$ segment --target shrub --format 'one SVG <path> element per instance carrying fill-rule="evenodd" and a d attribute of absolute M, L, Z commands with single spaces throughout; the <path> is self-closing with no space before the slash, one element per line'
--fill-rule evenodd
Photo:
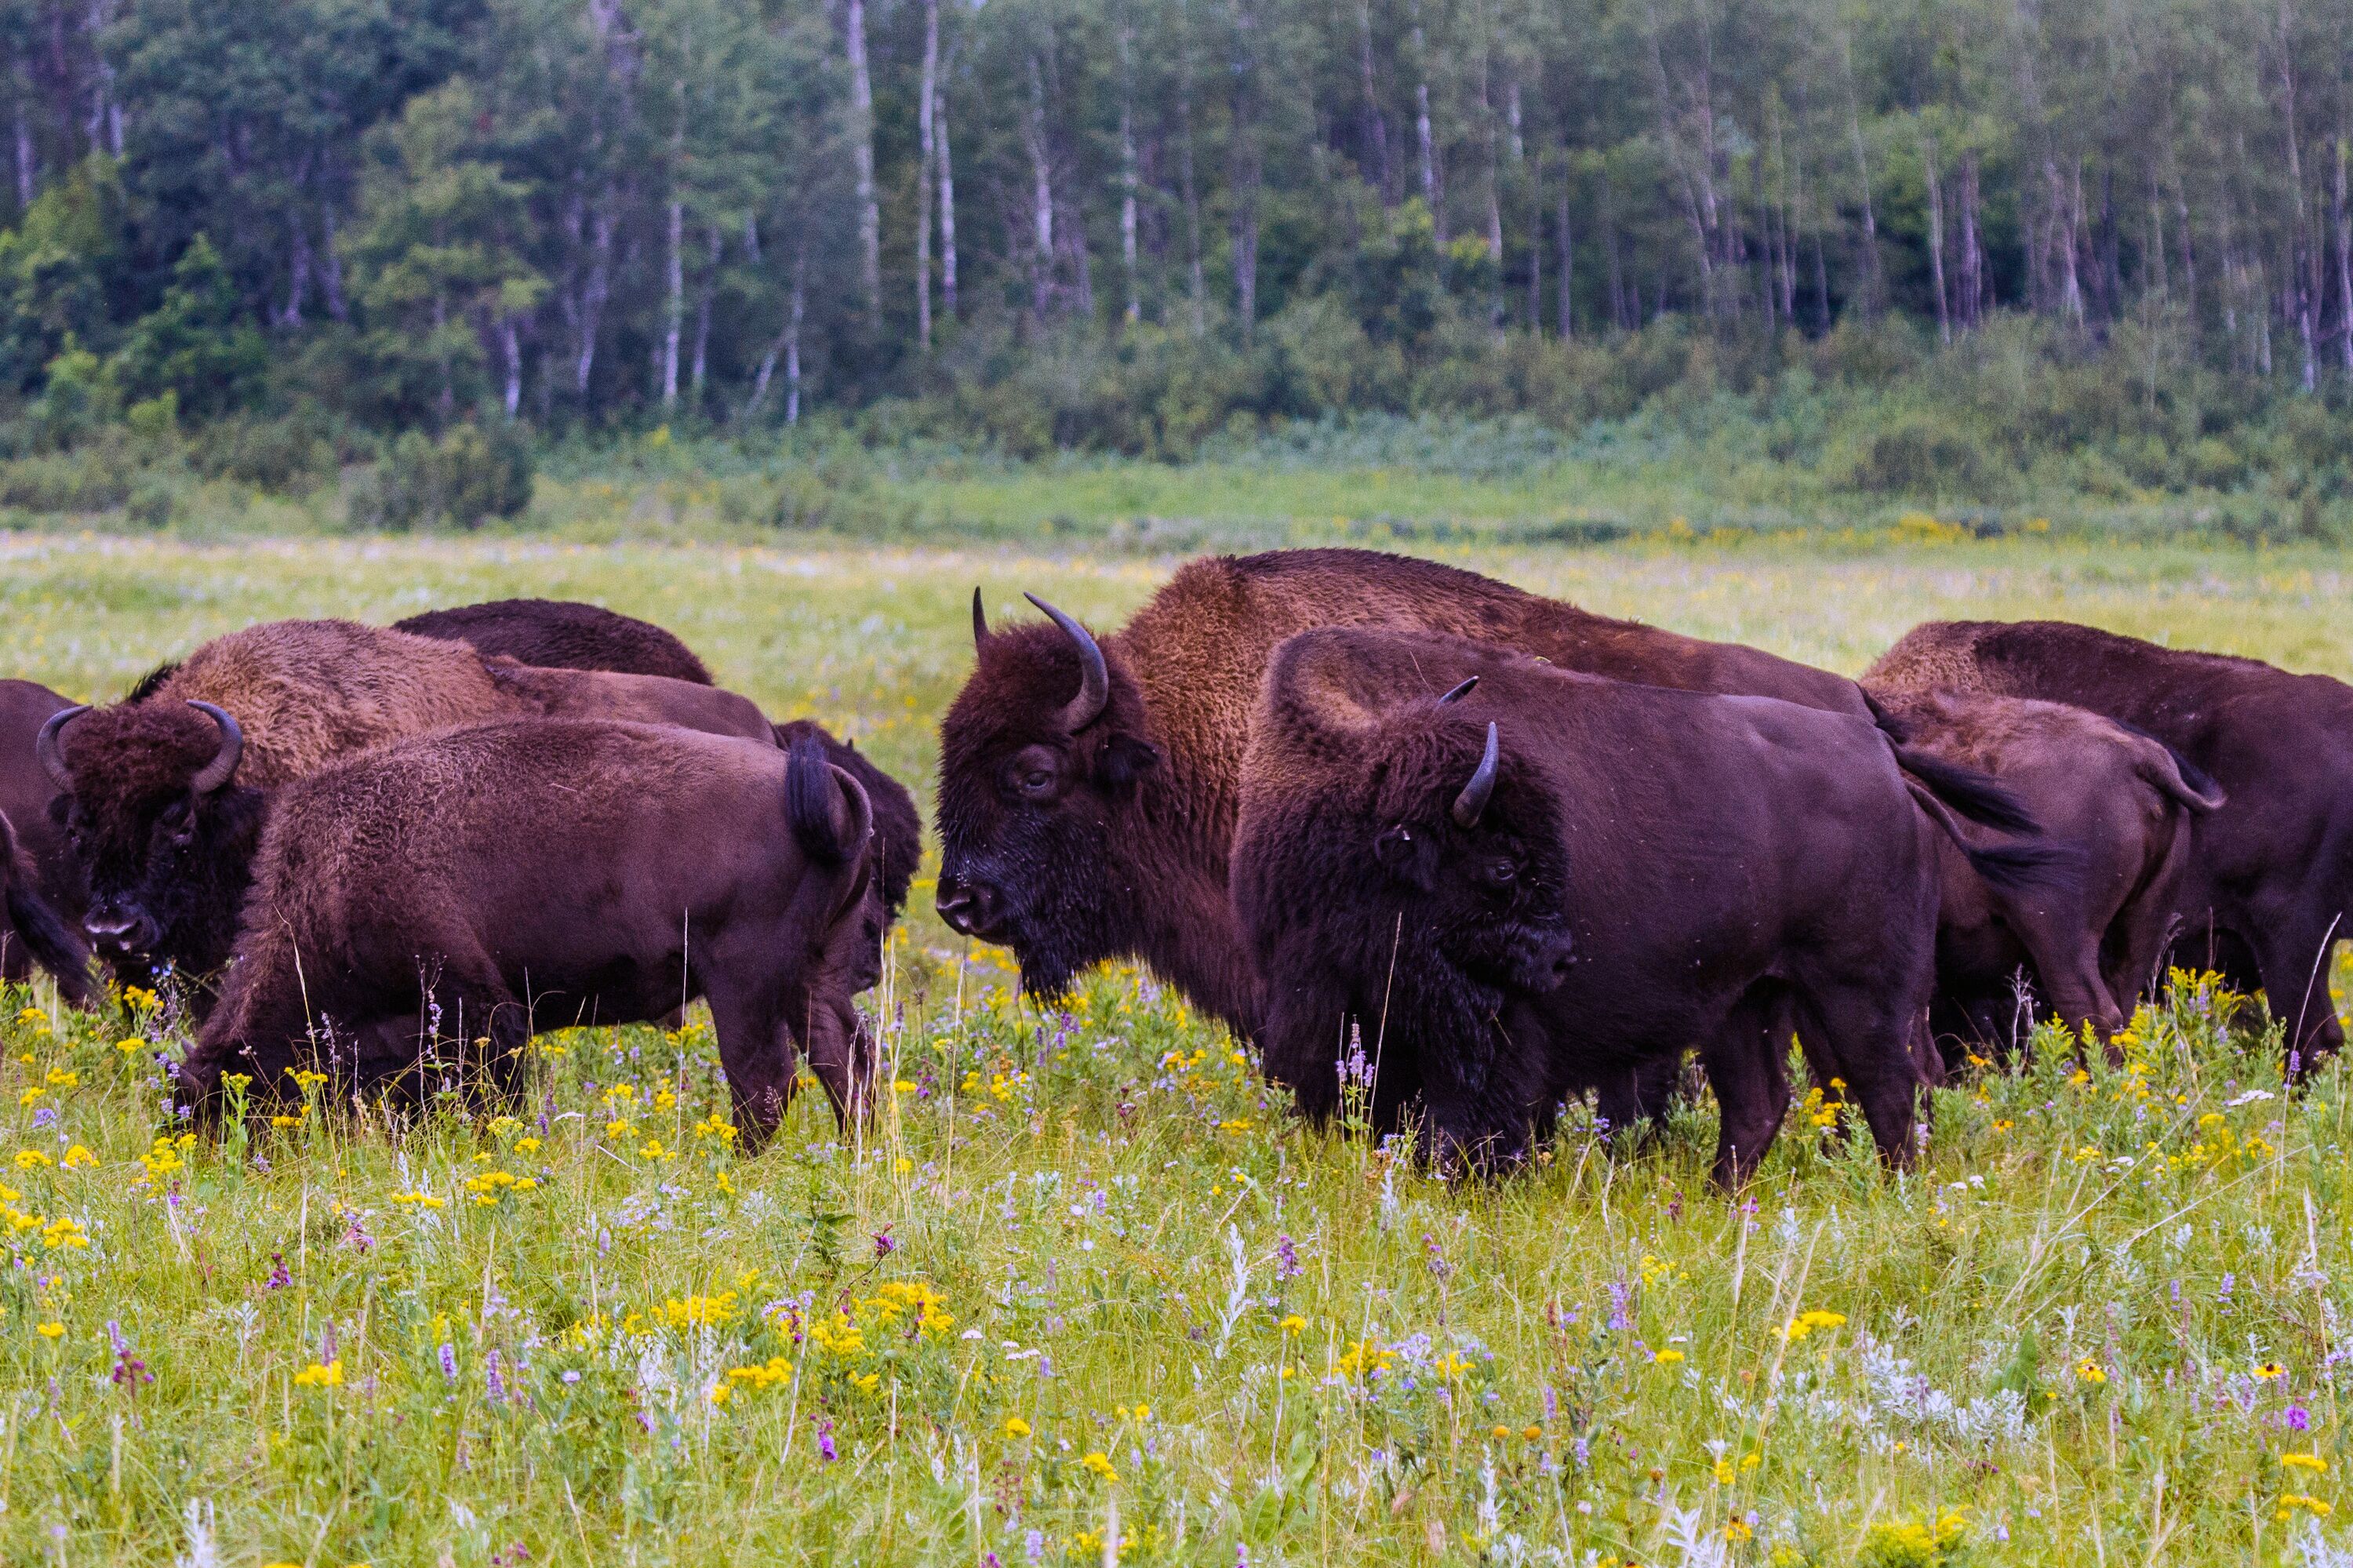
<path fill-rule="evenodd" d="M 199 470 L 210 477 L 227 478 L 275 493 L 304 495 L 333 477 L 337 467 L 337 450 L 319 418 L 300 413 L 272 419 L 232 418 L 216 427 L 193 452 Z"/>
<path fill-rule="evenodd" d="M 1878 494 L 1923 496 L 1978 492 L 1984 487 L 1987 469 L 1980 448 L 1971 437 L 1945 421 L 1922 414 L 1907 414 L 1870 438 L 1846 478 L 1850 488 Z"/>
<path fill-rule="evenodd" d="M 518 428 L 501 423 L 488 429 L 470 420 L 448 429 L 438 440 L 414 429 L 400 436 L 355 492 L 351 507 L 353 520 L 375 528 L 404 529 L 448 524 L 473 529 L 491 518 L 517 516 L 529 503 L 533 487 L 529 441 Z"/>
<path fill-rule="evenodd" d="M 0 464 L 0 506 L 48 514 L 90 514 L 121 509 L 131 496 L 139 464 L 118 431 L 114 439 L 98 440 L 70 451 L 40 453 Z"/>

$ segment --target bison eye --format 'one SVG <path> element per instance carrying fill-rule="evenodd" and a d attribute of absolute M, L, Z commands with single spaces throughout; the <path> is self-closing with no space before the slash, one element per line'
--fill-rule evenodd
<path fill-rule="evenodd" d="M 1510 859 L 1500 859 L 1493 860 L 1485 869 L 1484 880 L 1492 886 L 1499 889 L 1508 887 L 1515 881 L 1517 867 Z"/>
<path fill-rule="evenodd" d="M 1039 768 L 1023 770 L 1017 778 L 1017 786 L 1022 795 L 1029 799 L 1037 800 L 1047 798 L 1052 794 L 1057 781 L 1054 773 L 1048 769 Z"/>

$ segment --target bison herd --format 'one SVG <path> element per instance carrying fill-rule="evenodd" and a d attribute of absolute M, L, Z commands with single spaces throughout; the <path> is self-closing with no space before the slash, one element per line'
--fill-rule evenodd
<path fill-rule="evenodd" d="M 1736 1186 L 1764 1155 L 1789 1107 L 1792 1046 L 1826 1095 L 1852 1103 L 1888 1160 L 1907 1159 L 1948 1052 L 2016 1050 L 2038 1016 L 2103 1050 L 2176 949 L 2267 999 L 2296 1067 L 2342 1044 L 2325 964 L 2353 889 L 2353 687 L 2056 622 L 1922 625 L 1856 682 L 1746 648 L 1605 618 L 1451 567 L 1363 551 L 1303 550 L 1191 562 L 1121 630 L 1100 638 L 1042 600 L 1045 621 L 992 629 L 975 593 L 976 670 L 941 725 L 938 914 L 958 932 L 1011 947 L 1031 993 L 1050 999 L 1097 961 L 1134 956 L 1247 1039 L 1307 1117 L 1417 1126 L 1440 1161 L 1493 1170 L 1525 1158 L 1567 1098 L 1590 1094 L 1609 1127 L 1633 1128 L 1666 1109 L 1694 1052 L 1721 1109 L 1715 1178 Z M 176 985 L 198 1023 L 178 1096 L 200 1120 L 315 1067 L 352 1092 L 414 1101 L 455 1072 L 470 1091 L 506 1096 L 534 1030 L 661 1019 L 706 998 L 739 1128 L 754 1143 L 776 1125 L 804 1058 L 847 1123 L 865 1106 L 878 1053 L 851 998 L 872 984 L 922 849 L 913 799 L 862 755 L 807 720 L 775 726 L 663 630 L 586 605 L 515 599 L 431 613 L 384 630 L 339 621 L 270 622 L 209 641 L 107 707 L 82 707 L 27 682 L 0 683 L 0 962 L 13 980 L 44 966 L 69 1001 L 87 996 L 93 956 L 123 982 Z"/>

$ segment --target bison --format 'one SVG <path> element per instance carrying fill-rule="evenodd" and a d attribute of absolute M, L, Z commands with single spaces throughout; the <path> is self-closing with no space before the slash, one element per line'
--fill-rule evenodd
<path fill-rule="evenodd" d="M 2052 841 L 2067 845 L 2080 862 L 2080 878 L 2063 886 L 2045 883 L 2025 890 L 1997 886 L 1974 874 L 1957 844 L 1944 845 L 1945 895 L 1939 924 L 1938 996 L 1931 1015 L 1938 1040 L 2016 1049 L 2022 1012 L 2011 978 L 2023 967 L 2032 973 L 2048 1009 L 2079 1042 L 2088 1028 L 2103 1042 L 2123 1025 L 2160 958 L 2189 855 L 2192 820 L 2222 806 L 2223 797 L 2211 779 L 2156 740 L 2082 708 L 2034 700 L 1869 688 L 1915 747 L 1995 776 L 2024 800 Z"/>
<path fill-rule="evenodd" d="M 8 815 L 0 811 L 0 909 L 5 909 L 5 924 L 0 927 L 0 976 L 17 982 L 28 979 L 36 963 L 55 978 L 59 996 L 71 1005 L 80 1006 L 90 999 L 90 950 L 44 895 L 39 870 L 24 846 Z"/>
<path fill-rule="evenodd" d="M 41 729 L 55 713 L 72 706 L 69 699 L 35 682 L 0 679 L 0 817 L 9 821 L 17 853 L 7 858 L 11 895 L 35 901 L 40 912 L 69 928 L 64 945 L 25 932 L 13 918 L 0 919 L 0 977 L 16 982 L 28 979 L 36 963 L 57 974 L 70 1001 L 86 999 L 88 948 L 70 931 L 80 925 L 86 902 L 83 877 L 66 834 L 50 811 L 57 788 L 39 762 L 36 745 Z M 32 948 L 33 940 L 46 941 L 58 959 L 74 969 L 70 980 Z M 28 909 L 27 925 L 39 917 Z"/>
<path fill-rule="evenodd" d="M 421 637 L 469 644 L 488 656 L 506 656 L 530 665 L 660 676 L 703 685 L 714 684 L 707 667 L 680 639 L 661 627 L 592 605 L 570 601 L 529 599 L 499 600 L 430 611 L 396 622 L 394 630 Z"/>
<path fill-rule="evenodd" d="M 543 599 L 509 599 L 430 612 L 396 623 L 396 630 L 470 644 L 496 662 L 501 656 L 527 665 L 660 676 L 708 685 L 712 682 L 704 663 L 675 636 L 658 626 L 588 604 Z M 785 748 L 805 734 L 819 741 L 832 764 L 853 773 L 866 790 L 876 816 L 877 898 L 869 916 L 878 956 L 882 935 L 901 913 L 922 853 L 921 818 L 908 790 L 856 748 L 807 719 L 774 726 L 776 743 Z"/>
<path fill-rule="evenodd" d="M 744 699 L 688 682 L 488 663 L 472 647 L 342 621 L 269 622 L 216 639 L 143 681 L 128 700 L 102 708 L 67 707 L 47 718 L 34 751 L 63 798 L 62 821 L 89 883 L 86 931 L 117 973 L 144 981 L 155 971 L 202 977 L 227 960 L 270 790 L 347 754 L 434 728 L 512 715 L 616 714 L 769 739 L 765 720 Z"/>
<path fill-rule="evenodd" d="M 1436 1148 L 1485 1165 L 1522 1158 L 1561 1099 L 1699 1047 L 1722 1108 L 1715 1179 L 1736 1187 L 1767 1150 L 1789 1105 L 1785 1065 L 1793 1025 L 1819 1077 L 1843 1079 L 1889 1160 L 1907 1158 L 1922 1090 L 1939 1078 L 1925 1028 L 1935 971 L 1940 844 L 1957 843 L 1978 874 L 2008 888 L 2065 876 L 2044 849 L 1968 847 L 1947 807 L 1898 765 L 1896 745 L 1869 719 L 1773 699 L 1680 692 L 1563 671 L 1491 644 L 1413 633 L 1354 629 L 1305 631 L 1275 649 L 1242 767 L 1232 869 L 1232 907 L 1267 985 L 1259 1033 L 1267 1069 L 1313 1118 L 1333 1111 L 1352 1023 L 1373 1046 L 1378 1074 L 1398 1071 L 1419 1088 Z"/>
<path fill-rule="evenodd" d="M 316 1062 L 353 1088 L 428 1078 L 433 1053 L 487 1049 L 480 1064 L 492 1085 L 510 1086 L 520 1048 L 537 1028 L 661 1019 L 694 995 L 708 997 L 737 1124 L 753 1145 L 771 1132 L 793 1089 L 797 1041 L 844 1119 L 863 1106 L 871 1068 L 843 980 L 858 960 L 872 815 L 863 789 L 808 738 L 786 754 L 729 738 L 624 722 L 542 719 L 433 733 L 335 763 L 279 790 L 260 848 L 250 906 L 222 999 L 179 1072 L 185 1103 L 212 1115 L 226 1072 L 245 1072 L 265 1091 L 282 1092 L 289 1071 Z"/>
<path fill-rule="evenodd" d="M 1467 637 L 1508 646 L 1566 668 L 1667 687 L 1769 696 L 1869 721 L 1872 709 L 1853 682 L 1757 651 L 1602 617 L 1443 565 L 1361 550 L 1315 549 L 1194 560 L 1119 631 L 1098 641 L 1069 616 L 1039 604 L 1055 624 L 990 630 L 974 597 L 977 667 L 944 719 L 937 815 L 943 854 L 936 907 L 952 928 L 1013 948 L 1029 991 L 1053 995 L 1091 963 L 1137 955 L 1199 1007 L 1245 1035 L 1255 1034 L 1264 1009 L 1261 982 L 1229 903 L 1228 881 L 1243 753 L 1261 683 L 1272 648 L 1291 634 L 1321 626 L 1385 626 Z M 1933 758 L 1898 752 L 1905 765 L 2002 826 L 2028 821 L 2000 792 Z"/>
<path fill-rule="evenodd" d="M 1893 645 L 1864 677 L 1876 685 L 2033 698 L 2083 707 L 2153 736 L 2212 779 L 2228 804 L 2193 816 L 2185 869 L 2167 911 L 2184 946 L 2245 990 L 2262 990 L 2298 1065 L 2342 1047 L 2343 1031 L 2330 999 L 2327 959 L 2353 905 L 2353 687 L 2327 676 L 2292 673 L 2255 660 L 2171 649 L 2082 625 L 2033 622 L 1926 622 Z"/>

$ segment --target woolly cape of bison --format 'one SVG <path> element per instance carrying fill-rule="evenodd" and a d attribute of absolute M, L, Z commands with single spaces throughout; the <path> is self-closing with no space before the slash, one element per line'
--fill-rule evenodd
<path fill-rule="evenodd" d="M 1695 1052 L 1721 1110 L 1716 1179 L 1736 1185 L 1766 1152 L 1788 1107 L 1791 1044 L 1826 1095 L 1852 1102 L 1887 1160 L 1907 1159 L 1949 1054 L 2018 1050 L 2041 1017 L 2100 1050 L 2176 953 L 2263 995 L 2299 1059 L 2340 1045 L 2324 962 L 2353 893 L 2353 687 L 2062 623 L 1931 622 L 1907 634 L 1858 683 L 1754 650 L 1605 618 L 1460 569 L 1370 552 L 1305 550 L 1191 562 L 1122 629 L 1098 638 L 1063 612 L 992 629 L 975 593 L 976 668 L 941 725 L 939 915 L 958 932 L 1012 947 L 1029 991 L 1050 998 L 1096 961 L 1134 956 L 1250 1042 L 1305 1116 L 1416 1128 L 1432 1159 L 1489 1170 L 1524 1159 L 1567 1098 L 1591 1093 L 1609 1128 L 1631 1131 L 1667 1109 Z M 343 1094 L 406 1105 L 448 1089 L 505 1097 L 533 1030 L 655 1019 L 707 998 L 739 1126 L 752 1142 L 773 1129 L 806 1059 L 845 1123 L 861 1115 L 878 1063 L 853 996 L 872 984 L 921 853 L 921 823 L 906 789 L 811 722 L 772 723 L 661 629 L 586 605 L 518 599 L 424 615 L 385 630 L 342 621 L 271 622 L 213 640 L 100 708 L 16 681 L 0 690 L 6 974 L 44 967 L 79 1001 L 98 962 L 121 981 L 179 987 L 198 1029 L 176 1073 L 185 1113 L 201 1123 L 280 1094 L 297 1066 L 331 1073 Z"/>

